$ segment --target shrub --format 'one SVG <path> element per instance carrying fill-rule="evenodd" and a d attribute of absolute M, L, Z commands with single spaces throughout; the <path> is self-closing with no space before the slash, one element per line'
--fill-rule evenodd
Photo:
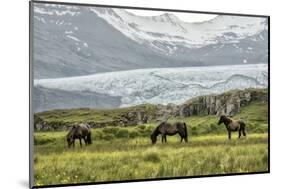
<path fill-rule="evenodd" d="M 54 142 L 54 139 L 45 137 L 38 138 L 40 137 L 34 137 L 34 144 L 37 145 L 42 145 Z"/>
<path fill-rule="evenodd" d="M 126 129 L 119 129 L 117 133 L 116 132 L 116 137 L 121 138 L 128 138 L 129 134 L 128 130 Z"/>
<path fill-rule="evenodd" d="M 142 130 L 143 130 L 147 127 L 144 125 L 139 125 L 138 128 Z"/>
<path fill-rule="evenodd" d="M 138 131 L 134 130 L 133 130 L 129 132 L 129 137 L 131 138 L 135 138 L 141 135 Z"/>
<path fill-rule="evenodd" d="M 219 133 L 222 127 L 221 127 L 218 125 L 214 123 L 211 123 L 209 126 L 209 130 L 208 128 L 210 134 L 211 133 L 217 133 L 215 134 Z"/>
<path fill-rule="evenodd" d="M 191 131 L 192 135 L 198 135 L 197 127 L 191 127 Z"/>
<path fill-rule="evenodd" d="M 116 135 L 119 130 L 119 128 L 115 127 L 107 127 L 103 129 L 103 132 L 106 134 L 111 134 Z"/>
<path fill-rule="evenodd" d="M 114 139 L 114 135 L 112 134 L 104 134 L 102 137 L 102 139 L 106 140 L 110 140 Z"/>
<path fill-rule="evenodd" d="M 150 135 L 155 128 L 156 127 L 150 126 L 149 126 L 145 128 L 143 133 L 146 135 Z"/>
<path fill-rule="evenodd" d="M 219 126 L 213 123 L 211 123 L 210 126 L 211 129 L 214 130 L 218 130 L 219 127 L 217 127 Z"/>
<path fill-rule="evenodd" d="M 104 134 L 105 135 L 102 130 L 98 129 L 96 129 L 91 133 L 93 134 L 93 138 L 94 140 L 99 139 L 103 139 Z"/>

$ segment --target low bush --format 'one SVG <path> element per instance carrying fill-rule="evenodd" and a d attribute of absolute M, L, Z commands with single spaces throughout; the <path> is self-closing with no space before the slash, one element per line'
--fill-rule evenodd
<path fill-rule="evenodd" d="M 133 131 L 132 129 L 129 133 L 129 137 L 131 138 L 135 138 L 141 136 L 141 134 L 137 131 L 134 129 Z"/>
<path fill-rule="evenodd" d="M 116 134 L 116 137 L 119 138 L 128 138 L 129 134 L 129 133 L 128 129 L 122 128 L 121 130 L 120 128 Z"/>
<path fill-rule="evenodd" d="M 106 134 L 102 135 L 102 138 L 100 139 L 107 140 L 112 140 L 116 137 L 112 134 Z"/>
<path fill-rule="evenodd" d="M 118 127 L 105 127 L 107 128 L 103 128 L 103 132 L 106 134 L 111 134 L 116 135 L 118 133 L 119 129 Z"/>

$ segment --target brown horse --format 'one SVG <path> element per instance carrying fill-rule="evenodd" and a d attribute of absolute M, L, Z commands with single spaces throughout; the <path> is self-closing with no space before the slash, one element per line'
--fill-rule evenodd
<path fill-rule="evenodd" d="M 219 120 L 218 124 L 224 123 L 228 132 L 228 138 L 231 139 L 231 132 L 233 132 L 238 131 L 239 133 L 238 139 L 239 138 L 241 137 L 241 132 L 246 138 L 246 134 L 245 129 L 246 125 L 244 121 L 242 120 L 236 120 L 236 121 L 229 118 L 224 115 L 222 115 Z"/>
<path fill-rule="evenodd" d="M 71 147 L 71 144 L 74 148 L 75 144 L 75 139 L 79 139 L 80 143 L 80 147 L 82 148 L 82 142 L 81 140 L 83 139 L 85 143 L 85 145 L 88 145 L 92 143 L 91 134 L 90 126 L 87 124 L 79 124 L 77 125 L 73 125 L 68 133 L 66 137 L 68 143 L 68 147 Z"/>
<path fill-rule="evenodd" d="M 155 144 L 157 140 L 157 137 L 160 133 L 162 137 L 162 143 L 167 141 L 166 135 L 171 136 L 177 134 L 179 134 L 181 138 L 181 142 L 182 142 L 184 138 L 185 142 L 188 142 L 188 134 L 186 124 L 183 122 L 178 122 L 171 124 L 166 122 L 162 122 L 159 126 L 157 126 L 153 132 L 152 131 L 151 138 L 152 144 Z"/>

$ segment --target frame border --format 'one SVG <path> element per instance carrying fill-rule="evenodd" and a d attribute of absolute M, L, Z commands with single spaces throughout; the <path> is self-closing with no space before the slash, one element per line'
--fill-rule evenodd
<path fill-rule="evenodd" d="M 33 100 L 33 53 L 33 15 L 34 11 L 33 2 L 31 1 L 29 1 L 29 188 L 33 188 L 34 182 L 34 171 L 33 166 L 34 160 L 33 156 L 34 154 L 34 128 L 33 124 L 34 120 L 34 115 L 32 106 Z"/>
<path fill-rule="evenodd" d="M 270 173 L 270 16 L 268 15 L 249 14 L 237 13 L 213 12 L 176 9 L 155 8 L 145 7 L 122 6 L 116 5 L 95 4 L 85 3 L 57 2 L 55 1 L 46 1 L 30 0 L 29 3 L 29 188 L 51 188 L 56 187 L 79 186 L 92 185 L 109 184 L 122 183 L 143 182 L 169 180 L 174 180 L 196 178 L 222 177 L 229 176 L 252 175 L 262 174 L 266 174 Z M 34 142 L 33 133 L 34 135 L 33 118 L 34 120 L 33 113 L 32 103 L 33 95 L 33 56 L 34 58 L 33 49 L 33 23 L 34 3 L 45 4 L 70 5 L 68 6 L 89 6 L 107 8 L 133 9 L 138 10 L 146 10 L 159 11 L 174 12 L 189 13 L 208 14 L 212 14 L 233 16 L 256 17 L 267 18 L 268 22 L 268 80 L 268 164 L 267 171 L 256 172 L 234 173 L 223 174 L 203 175 L 172 177 L 153 178 L 141 179 L 123 180 L 113 181 L 91 182 L 77 183 L 61 184 L 34 186 L 34 172 L 33 168 Z"/>

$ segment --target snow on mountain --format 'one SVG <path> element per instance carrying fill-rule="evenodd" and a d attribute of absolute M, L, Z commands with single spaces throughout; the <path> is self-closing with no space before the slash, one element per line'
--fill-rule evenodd
<path fill-rule="evenodd" d="M 112 97 L 118 97 L 121 101 L 119 106 L 122 107 L 146 103 L 157 104 L 167 104 L 169 103 L 180 104 L 191 98 L 202 95 L 221 93 L 232 89 L 259 88 L 267 87 L 268 78 L 267 65 L 263 64 L 256 64 L 254 65 L 218 66 L 206 67 L 173 68 L 151 69 L 143 69 L 128 71 L 123 71 L 107 73 L 102 73 L 93 75 L 77 77 L 53 79 L 42 79 L 34 81 L 35 88 L 43 87 L 51 91 L 59 90 L 66 91 L 70 93 L 80 93 L 80 94 L 92 92 L 93 93 L 103 94 Z"/>
<path fill-rule="evenodd" d="M 159 16 L 138 16 L 128 12 L 123 9 L 93 8 L 91 8 L 98 16 L 104 19 L 122 33 L 132 39 L 140 43 L 158 41 L 166 42 L 173 45 L 182 44 L 187 47 L 192 48 L 196 48 L 211 44 L 215 44 L 221 41 L 217 40 L 226 34 L 227 42 L 230 43 L 256 34 L 265 29 L 265 18 L 260 18 L 240 16 L 224 16 L 220 15 L 213 19 L 208 21 L 193 23 L 183 22 L 172 13 L 166 13 Z"/>
<path fill-rule="evenodd" d="M 146 17 L 135 15 L 123 9 L 77 6 L 69 6 L 63 5 L 34 3 L 34 28 L 33 32 L 34 38 L 34 78 L 38 79 L 80 76 L 98 73 L 107 72 L 148 68 L 156 68 L 221 65 L 246 64 L 267 63 L 268 38 L 267 23 L 267 19 L 260 17 L 222 16 L 218 16 L 211 20 L 197 23 L 192 23 L 184 22 L 175 16 L 171 11 L 158 16 Z"/>

